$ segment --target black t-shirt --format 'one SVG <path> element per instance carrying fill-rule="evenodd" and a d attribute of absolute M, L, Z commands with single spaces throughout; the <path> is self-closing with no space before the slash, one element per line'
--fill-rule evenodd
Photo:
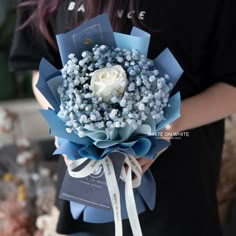
<path fill-rule="evenodd" d="M 224 82 L 236 87 L 236 0 L 200 0 L 196 1 L 178 0 L 153 1 L 146 0 L 141 2 L 137 13 L 142 23 L 156 31 L 151 33 L 151 39 L 149 56 L 152 58 L 156 56 L 166 47 L 170 49 L 184 70 L 183 74 L 174 91 L 180 91 L 182 99 L 195 95 L 217 82 Z M 157 235 L 166 236 L 220 236 L 221 232 L 218 218 L 216 192 L 222 148 L 224 137 L 224 120 L 187 131 L 190 136 L 172 140 L 171 146 L 155 162 L 151 168 L 157 184 L 157 202 L 155 210 L 151 212 L 148 211 L 140 216 L 140 220 L 145 236 Z M 41 34 L 33 32 L 29 26 L 23 30 L 15 33 L 10 59 L 10 69 L 37 69 L 42 56 L 53 64 L 60 68 L 60 58 L 57 52 L 53 50 Z M 110 236 L 114 234 L 113 224 L 107 224 L 97 225 L 84 223 L 80 220 L 74 221 L 71 216 L 68 203 L 60 200 L 61 213 L 57 230 L 62 233 L 85 232 L 92 232 L 96 235 Z M 73 27 L 73 14 L 71 10 L 74 1 L 61 1 L 58 11 L 50 19 L 49 29 L 52 35 L 64 32 Z M 129 30 L 131 23 L 129 17 L 133 14 L 124 9 L 118 9 L 117 16 L 122 17 L 127 17 L 128 26 L 125 31 Z M 29 12 L 25 11 L 18 16 L 18 24 L 25 20 Z M 124 222 L 125 235 L 132 235 L 127 221 Z M 82 5 L 79 9 L 80 16 L 86 14 Z M 195 118 L 189 114 L 190 120 Z"/>

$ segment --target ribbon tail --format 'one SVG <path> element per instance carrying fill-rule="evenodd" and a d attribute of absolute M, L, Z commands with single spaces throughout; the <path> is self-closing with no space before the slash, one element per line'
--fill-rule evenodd
<path fill-rule="evenodd" d="M 103 163 L 103 167 L 105 176 L 107 183 L 109 193 L 113 209 L 115 225 L 115 236 L 123 236 L 122 222 L 121 211 L 120 195 L 117 180 L 115 174 L 114 168 L 111 159 L 107 156 L 104 161 Z"/>
<path fill-rule="evenodd" d="M 136 236 L 142 236 L 142 232 L 139 220 L 137 211 L 136 206 L 133 190 L 132 177 L 132 170 L 130 161 L 128 157 L 127 157 L 125 162 L 128 166 L 128 169 L 126 174 L 124 169 L 122 170 L 122 174 L 126 175 L 125 187 L 125 197 L 127 212 L 133 235 Z"/>

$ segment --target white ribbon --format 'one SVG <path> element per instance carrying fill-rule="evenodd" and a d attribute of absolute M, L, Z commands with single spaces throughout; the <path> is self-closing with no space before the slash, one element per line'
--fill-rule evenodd
<path fill-rule="evenodd" d="M 88 159 L 84 158 L 74 161 L 69 161 L 68 169 L 69 175 L 75 178 L 84 178 L 90 175 L 96 171 L 98 167 L 102 165 L 104 172 L 112 205 L 114 217 L 115 225 L 115 236 L 121 236 L 123 235 L 121 211 L 120 194 L 118 185 L 112 161 L 109 156 L 103 159 L 98 161 L 92 160 L 83 168 L 78 171 L 74 170 L 84 164 Z M 141 183 L 142 173 L 141 167 L 137 161 L 135 157 L 122 153 L 125 157 L 124 163 L 127 167 L 126 170 L 123 165 L 120 177 L 125 183 L 125 197 L 127 212 L 133 235 L 136 236 L 142 236 L 142 233 L 137 211 L 134 197 L 133 188 L 139 187 Z M 132 179 L 132 174 L 134 174 L 136 178 Z"/>

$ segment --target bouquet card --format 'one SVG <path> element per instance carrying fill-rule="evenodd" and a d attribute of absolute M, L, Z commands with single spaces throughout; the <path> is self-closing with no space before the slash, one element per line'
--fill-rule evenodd
<path fill-rule="evenodd" d="M 104 209 L 108 209 L 108 210 L 112 208 L 111 202 L 104 174 L 102 166 L 100 166 L 95 172 L 87 177 L 80 179 L 71 177 L 67 171 L 65 175 L 63 183 L 60 191 L 59 198 L 66 200 L 71 201 L 90 206 L 94 207 L 98 207 Z M 116 178 L 119 183 L 121 170 L 123 166 L 124 162 L 124 158 L 125 158 L 123 154 L 119 152 L 114 152 L 109 155 L 112 161 L 115 171 Z"/>

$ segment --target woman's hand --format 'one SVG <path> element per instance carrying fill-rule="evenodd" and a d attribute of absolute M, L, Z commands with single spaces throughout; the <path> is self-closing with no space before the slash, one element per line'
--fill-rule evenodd
<path fill-rule="evenodd" d="M 161 150 L 161 151 L 157 153 L 157 155 L 154 160 L 146 159 L 148 158 L 137 157 L 137 161 L 138 161 L 142 169 L 142 174 L 144 174 L 151 166 L 157 158 L 160 155 L 166 150 L 167 150 L 168 147 L 165 148 Z"/>
<path fill-rule="evenodd" d="M 137 159 L 136 159 L 139 163 L 142 169 L 142 174 L 143 174 L 147 171 L 157 158 L 159 156 L 166 150 L 167 150 L 168 147 L 167 147 L 163 149 L 159 152 L 157 154 L 154 160 L 146 159 L 148 158 L 137 157 Z M 172 135 L 164 135 L 162 138 L 167 141 L 170 142 L 171 136 Z M 165 133 L 171 130 L 164 129 L 161 133 Z"/>

